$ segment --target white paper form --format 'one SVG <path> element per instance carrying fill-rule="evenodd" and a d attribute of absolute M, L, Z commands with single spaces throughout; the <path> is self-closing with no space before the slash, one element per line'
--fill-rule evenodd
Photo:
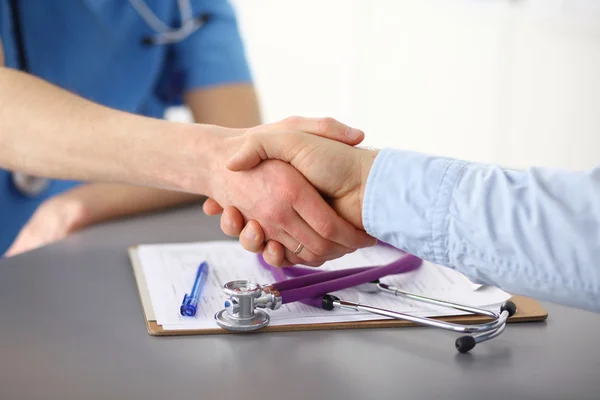
<path fill-rule="evenodd" d="M 169 245 L 143 245 L 138 247 L 139 255 L 157 321 L 166 330 L 218 328 L 213 318 L 214 314 L 222 309 L 226 297 L 222 290 L 222 285 L 231 280 L 246 279 L 262 284 L 274 282 L 271 273 L 260 265 L 255 255 L 244 250 L 237 242 L 226 241 L 191 244 Z M 479 307 L 498 309 L 498 305 L 511 296 L 498 289 L 487 287 L 474 291 L 464 276 L 450 269 L 425 262 L 419 269 L 408 273 L 385 277 L 382 281 L 406 291 L 413 293 Z M 284 325 L 384 319 L 369 313 L 340 310 L 328 311 L 308 306 L 298 302 L 282 306 L 279 310 L 270 311 L 272 325 Z M 462 313 L 455 310 L 433 306 L 384 293 L 363 293 L 355 288 L 333 293 L 343 299 L 415 315 L 428 316 L 457 315 Z M 325 264 L 319 269 L 328 270 L 387 264 L 398 258 L 403 253 L 387 247 L 378 246 L 361 250 Z M 184 293 L 189 293 L 199 265 L 204 260 L 209 264 L 208 280 L 202 290 L 197 315 L 193 317 L 183 317 L 178 313 Z"/>

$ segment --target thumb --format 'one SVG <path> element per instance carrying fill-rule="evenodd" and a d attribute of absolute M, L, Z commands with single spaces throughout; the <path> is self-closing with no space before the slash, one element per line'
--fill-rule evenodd
<path fill-rule="evenodd" d="M 360 144 L 364 140 L 365 136 L 363 131 L 349 126 L 329 117 L 320 118 L 290 117 L 283 120 L 266 126 L 267 129 L 277 132 L 282 129 L 298 131 L 308 133 L 325 138 L 337 141 L 353 146 Z"/>
<path fill-rule="evenodd" d="M 252 137 L 247 137 L 244 143 L 233 157 L 229 159 L 225 166 L 232 171 L 243 171 L 251 169 L 259 164 L 263 160 L 267 160 L 267 155 L 262 145 Z"/>
<path fill-rule="evenodd" d="M 288 163 L 292 161 L 294 154 L 288 150 L 300 141 L 296 134 L 290 133 L 272 134 L 266 133 L 264 134 L 253 134 L 246 137 L 244 143 L 233 157 L 226 163 L 226 167 L 230 170 L 235 172 L 249 170 L 260 164 L 262 160 L 277 159 Z"/>

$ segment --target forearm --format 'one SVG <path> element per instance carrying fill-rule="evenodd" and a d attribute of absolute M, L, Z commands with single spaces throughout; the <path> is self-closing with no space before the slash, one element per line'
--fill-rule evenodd
<path fill-rule="evenodd" d="M 588 173 L 533 169 L 525 171 L 507 171 L 498 167 L 465 163 L 460 161 L 405 152 L 388 150 L 381 153 L 374 165 L 368 180 L 363 209 L 363 221 L 368 232 L 378 238 L 430 261 L 455 268 L 475 281 L 500 287 L 507 291 L 600 312 L 600 270 L 597 266 L 600 250 L 600 179 L 597 171 Z"/>
<path fill-rule="evenodd" d="M 0 167 L 53 178 L 122 182 L 203 193 L 207 167 L 207 157 L 198 157 L 198 151 L 204 149 L 208 155 L 212 147 L 216 146 L 216 136 L 212 127 L 199 125 L 179 124 L 142 117 L 110 109 L 88 101 L 30 75 L 0 67 Z"/>
<path fill-rule="evenodd" d="M 61 196 L 65 203 L 79 205 L 76 209 L 81 210 L 80 227 L 87 226 L 106 220 L 188 204 L 201 201 L 203 197 L 187 193 L 119 184 L 98 183 L 85 185 L 70 191 Z M 234 85 L 190 92 L 186 96 L 186 101 L 198 123 L 204 123 L 237 128 L 253 126 L 260 124 L 260 116 L 254 91 L 250 85 Z M 206 156 L 200 153 L 200 157 Z"/>
<path fill-rule="evenodd" d="M 260 110 L 256 93 L 254 87 L 250 84 L 233 84 L 231 85 L 222 85 L 211 88 L 192 90 L 185 94 L 185 101 L 192 113 L 195 121 L 198 123 L 216 125 L 232 128 L 246 128 L 256 126 L 261 124 L 261 119 Z"/>
<path fill-rule="evenodd" d="M 177 206 L 199 202 L 203 197 L 193 194 L 120 184 L 93 183 L 80 186 L 57 196 L 52 201 L 63 205 L 76 213 L 76 224 L 78 229 L 104 221 L 142 213 L 165 209 Z"/>

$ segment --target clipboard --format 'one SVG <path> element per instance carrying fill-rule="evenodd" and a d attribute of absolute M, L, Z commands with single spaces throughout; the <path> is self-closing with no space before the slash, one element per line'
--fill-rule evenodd
<path fill-rule="evenodd" d="M 143 272 L 141 262 L 138 255 L 137 246 L 132 246 L 128 250 L 130 260 L 137 286 L 147 328 L 148 333 L 153 336 L 173 336 L 196 335 L 227 334 L 249 334 L 275 332 L 324 330 L 361 329 L 415 327 L 420 325 L 408 321 L 392 319 L 352 322 L 345 322 L 267 326 L 259 330 L 248 332 L 234 332 L 219 328 L 203 329 L 178 330 L 168 331 L 156 322 L 150 295 L 147 288 L 147 284 Z M 547 319 L 548 313 L 537 300 L 522 296 L 514 296 L 510 299 L 517 305 L 517 312 L 508 319 L 508 323 L 532 322 L 541 322 Z M 433 319 L 462 324 L 473 324 L 491 321 L 488 317 L 477 315 L 460 315 L 456 316 L 433 317 Z"/>

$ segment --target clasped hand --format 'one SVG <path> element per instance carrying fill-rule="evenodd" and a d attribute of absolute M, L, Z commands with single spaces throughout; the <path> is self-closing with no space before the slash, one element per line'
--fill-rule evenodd
<path fill-rule="evenodd" d="M 214 126 L 174 125 L 179 131 L 177 137 L 184 141 L 182 164 L 171 168 L 182 172 L 178 188 L 184 191 L 210 196 L 203 209 L 211 216 L 222 212 L 221 227 L 228 235 L 239 236 L 243 246 L 250 251 L 263 252 L 266 260 L 273 265 L 300 264 L 317 266 L 328 260 L 340 257 L 357 249 L 373 245 L 376 241 L 364 232 L 361 220 L 361 200 L 365 178 L 362 161 L 365 151 L 353 147 L 363 140 L 365 134 L 332 119 L 313 119 L 294 117 L 277 123 L 244 130 L 234 130 Z M 76 189 L 46 201 L 23 228 L 6 255 L 14 255 L 63 238 L 97 220 L 90 210 L 90 200 Z M 164 149 L 167 153 L 179 147 Z M 96 204 L 96 208 L 103 209 L 103 204 Z M 208 133 L 201 136 L 199 129 Z"/>
<path fill-rule="evenodd" d="M 236 150 L 225 166 L 247 191 L 247 200 L 236 205 L 216 198 L 209 198 L 204 205 L 204 211 L 210 215 L 221 214 L 221 229 L 230 236 L 239 236 L 242 246 L 251 252 L 262 252 L 266 261 L 273 265 L 282 266 L 293 264 L 316 266 L 360 248 L 374 245 L 376 241 L 364 232 L 362 222 L 362 198 L 369 171 L 377 153 L 354 147 L 363 140 L 364 134 L 332 119 L 310 119 L 294 117 L 278 123 L 256 127 L 242 135 L 230 138 L 230 146 Z M 263 193 L 256 197 L 257 187 Z"/>

